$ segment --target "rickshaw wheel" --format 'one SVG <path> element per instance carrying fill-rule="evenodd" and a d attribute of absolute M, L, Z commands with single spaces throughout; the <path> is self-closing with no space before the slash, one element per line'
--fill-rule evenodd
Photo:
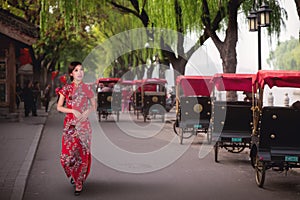
<path fill-rule="evenodd" d="M 250 153 L 250 158 L 252 167 L 255 168 L 256 161 L 257 157 L 256 159 L 257 155 L 257 151 L 256 147 L 252 147 Z"/>
<path fill-rule="evenodd" d="M 246 147 L 225 147 L 225 149 L 229 152 L 234 153 L 238 153 L 242 152 L 245 148 Z"/>
<path fill-rule="evenodd" d="M 215 162 L 218 162 L 218 153 L 219 149 L 218 142 L 216 142 L 215 146 L 214 144 L 214 149 L 215 157 L 214 155 L 215 159 Z"/>
<path fill-rule="evenodd" d="M 263 187 L 264 182 L 265 180 L 265 176 L 266 166 L 264 162 L 263 161 L 259 161 L 256 157 L 256 164 L 255 168 L 256 172 L 256 182 L 259 187 Z"/>
<path fill-rule="evenodd" d="M 187 139 L 193 136 L 195 134 L 192 132 L 186 132 L 183 130 L 184 129 L 176 126 L 176 121 L 175 123 L 174 121 L 173 126 L 174 133 L 180 137 L 182 134 L 183 139 Z M 189 133 L 187 134 L 184 133 Z"/>
<path fill-rule="evenodd" d="M 177 126 L 177 122 L 175 121 L 173 124 L 173 129 L 175 134 L 178 135 L 178 131 L 176 130 L 180 127 Z"/>

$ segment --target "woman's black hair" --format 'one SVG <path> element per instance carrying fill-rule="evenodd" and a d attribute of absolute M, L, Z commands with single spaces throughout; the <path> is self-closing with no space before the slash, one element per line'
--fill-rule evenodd
<path fill-rule="evenodd" d="M 71 62 L 68 68 L 68 70 L 69 76 L 71 74 L 76 67 L 76 66 L 81 65 L 82 65 L 82 63 L 77 61 L 72 61 L 74 62 Z M 73 76 L 70 76 L 70 80 L 73 81 L 74 77 L 73 79 Z"/>

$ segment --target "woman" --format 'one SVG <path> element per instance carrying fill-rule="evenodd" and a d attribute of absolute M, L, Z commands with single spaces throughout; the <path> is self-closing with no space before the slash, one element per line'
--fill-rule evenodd
<path fill-rule="evenodd" d="M 62 149 L 60 161 L 68 178 L 71 178 L 71 183 L 75 185 L 75 194 L 76 196 L 80 195 L 83 183 L 86 179 L 90 171 L 91 161 L 91 152 L 90 148 L 91 142 L 91 127 L 87 117 L 88 117 L 89 113 L 96 110 L 96 106 L 92 87 L 82 82 L 84 75 L 84 71 L 80 62 L 72 62 L 69 67 L 68 70 L 72 83 L 64 85 L 59 92 L 59 99 L 57 105 L 57 110 L 66 114 L 64 125 L 62 141 Z M 87 106 L 90 100 L 91 107 Z M 66 100 L 66 106 L 63 105 Z"/>

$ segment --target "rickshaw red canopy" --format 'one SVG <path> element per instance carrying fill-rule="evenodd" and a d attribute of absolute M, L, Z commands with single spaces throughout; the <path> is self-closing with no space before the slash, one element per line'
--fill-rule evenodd
<path fill-rule="evenodd" d="M 98 78 L 96 83 L 98 84 L 99 83 L 116 83 L 121 80 L 119 79 L 121 78 Z"/>
<path fill-rule="evenodd" d="M 210 96 L 210 94 L 212 90 L 213 85 L 211 82 L 212 76 L 178 76 L 176 80 L 176 85 L 180 85 L 185 96 Z"/>
<path fill-rule="evenodd" d="M 225 73 L 217 73 L 219 74 L 215 74 L 212 80 L 212 81 L 215 85 L 218 91 L 239 91 L 252 92 L 252 88 L 256 75 L 254 74 L 245 74 Z"/>
<path fill-rule="evenodd" d="M 161 85 L 164 86 L 167 82 L 167 80 L 163 79 L 155 78 L 151 78 L 149 79 L 143 79 L 141 85 L 142 83 L 143 90 L 146 91 L 156 91 L 156 87 L 157 85 Z"/>
<path fill-rule="evenodd" d="M 120 80 L 120 84 L 130 86 L 130 85 L 134 85 L 135 83 L 135 81 L 133 80 L 122 80 L 124 79 Z"/>
<path fill-rule="evenodd" d="M 263 85 L 267 85 L 271 88 L 275 86 L 280 87 L 289 87 L 300 88 L 300 71 L 294 71 L 276 70 L 260 70 L 257 74 L 256 76 L 255 83 L 258 83 L 259 87 L 262 88 L 265 86 Z"/>

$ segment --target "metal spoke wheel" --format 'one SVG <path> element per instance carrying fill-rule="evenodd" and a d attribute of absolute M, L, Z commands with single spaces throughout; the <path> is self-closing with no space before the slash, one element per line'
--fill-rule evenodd
<path fill-rule="evenodd" d="M 256 172 L 256 182 L 259 187 L 263 187 L 265 179 L 266 165 L 264 161 L 260 161 L 257 156 L 256 159 L 256 164 L 255 168 Z"/>

